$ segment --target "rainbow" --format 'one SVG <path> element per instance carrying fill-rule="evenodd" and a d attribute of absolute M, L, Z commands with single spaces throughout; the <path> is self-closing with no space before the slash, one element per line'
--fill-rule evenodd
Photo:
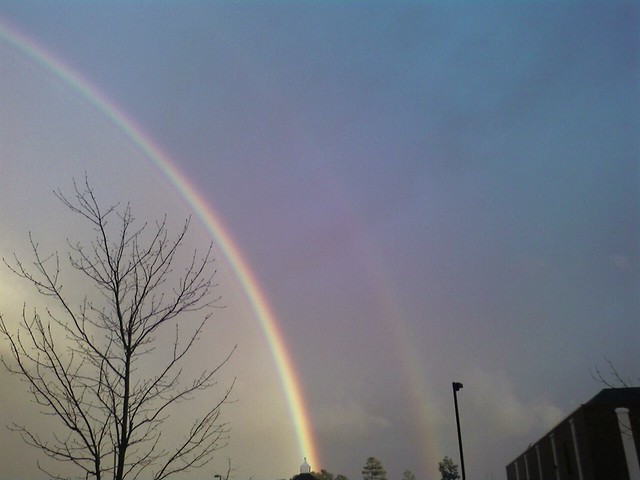
<path fill-rule="evenodd" d="M 127 136 L 161 171 L 166 177 L 179 191 L 215 240 L 238 279 L 243 291 L 251 305 L 265 337 L 275 364 L 282 386 L 296 434 L 300 458 L 305 457 L 312 466 L 320 465 L 317 450 L 312 433 L 311 424 L 305 403 L 301 386 L 276 318 L 254 274 L 222 220 L 195 187 L 163 151 L 112 101 L 102 94 L 85 79 L 49 52 L 45 51 L 27 38 L 0 22 L 0 38 L 5 40 L 9 45 L 46 68 L 80 94 L 122 130 Z"/>

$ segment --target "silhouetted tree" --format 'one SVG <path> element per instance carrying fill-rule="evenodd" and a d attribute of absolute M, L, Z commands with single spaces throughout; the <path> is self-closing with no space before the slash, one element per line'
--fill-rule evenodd
<path fill-rule="evenodd" d="M 334 480 L 334 475 L 330 472 L 324 469 L 321 469 L 320 472 L 313 472 L 313 476 L 318 480 Z"/>
<path fill-rule="evenodd" d="M 416 480 L 416 478 L 414 474 L 409 470 L 405 470 L 403 473 L 402 480 Z"/>
<path fill-rule="evenodd" d="M 633 379 L 623 376 L 610 359 L 605 358 L 606 364 L 607 362 L 608 373 L 603 373 L 600 367 L 596 366 L 592 372 L 592 376 L 594 379 L 608 388 L 630 388 L 640 384 L 640 378 Z"/>
<path fill-rule="evenodd" d="M 367 460 L 365 465 L 362 470 L 363 480 L 387 480 L 387 474 L 382 464 L 379 460 L 374 457 L 369 457 Z"/>
<path fill-rule="evenodd" d="M 165 220 L 151 224 L 137 224 L 128 205 L 122 208 L 117 205 L 102 209 L 86 177 L 82 189 L 74 182 L 74 195 L 70 200 L 58 190 L 55 195 L 72 212 L 79 215 L 95 233 L 95 239 L 87 244 L 68 241 L 67 266 L 79 274 L 96 295 L 86 298 L 77 307 L 63 286 L 63 262 L 57 253 L 45 255 L 31 235 L 32 265 L 15 257 L 12 263 L 5 262 L 15 274 L 31 283 L 49 302 L 43 315 L 37 310 L 30 316 L 24 306 L 21 321 L 14 327 L 0 315 L 0 332 L 10 346 L 10 356 L 1 358 L 4 368 L 26 380 L 35 401 L 45 413 L 57 418 L 60 431 L 42 432 L 20 425 L 11 426 L 29 445 L 39 449 L 52 459 L 73 464 L 85 478 L 124 480 L 141 476 L 158 480 L 208 464 L 216 450 L 225 445 L 229 427 L 220 420 L 221 407 L 228 397 L 231 386 L 191 423 L 186 421 L 184 432 L 173 430 L 164 437 L 162 431 L 171 407 L 213 387 L 216 374 L 227 361 L 231 352 L 212 368 L 189 376 L 183 365 L 211 315 L 215 300 L 211 296 L 213 278 L 211 246 L 202 254 L 194 251 L 180 271 L 175 264 L 189 226 L 188 219 L 174 238 L 169 237 Z M 182 321 L 189 311 L 199 316 L 187 325 Z M 173 340 L 156 340 L 168 330 Z M 49 472 L 39 465 L 52 478 L 64 477 Z"/>
<path fill-rule="evenodd" d="M 313 477 L 317 480 L 348 480 L 348 479 L 345 475 L 339 474 L 334 477 L 334 475 L 330 472 L 324 469 L 321 469 L 320 472 L 312 472 Z M 296 479 L 297 476 L 292 477 Z"/>
<path fill-rule="evenodd" d="M 440 460 L 438 467 L 441 474 L 441 480 L 457 480 L 461 477 L 458 471 L 458 465 L 454 464 L 453 460 L 446 455 L 441 462 Z"/>
<path fill-rule="evenodd" d="M 597 365 L 591 373 L 593 378 L 598 382 L 608 388 L 627 389 L 630 395 L 636 399 L 640 399 L 640 389 L 636 386 L 640 384 L 640 378 L 633 379 L 623 376 L 610 359 L 605 358 L 608 368 L 609 373 L 603 373 Z M 622 423 L 616 426 L 616 432 L 618 428 L 625 435 L 633 438 L 633 431 L 631 425 L 626 425 Z"/>

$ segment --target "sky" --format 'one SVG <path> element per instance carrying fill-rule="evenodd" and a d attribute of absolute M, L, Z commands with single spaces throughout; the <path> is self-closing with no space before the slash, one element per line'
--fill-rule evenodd
<path fill-rule="evenodd" d="M 222 413 L 232 427 L 230 443 L 208 469 L 183 478 L 205 478 L 222 471 L 230 458 L 235 479 L 275 480 L 296 475 L 303 458 L 296 423 L 270 340 L 232 257 L 201 212 L 214 212 L 267 302 L 298 382 L 317 459 L 311 466 L 357 480 L 368 456 L 379 458 L 392 480 L 411 470 L 418 480 L 436 480 L 438 462 L 445 454 L 459 461 L 451 381 L 464 383 L 458 394 L 467 478 L 505 479 L 505 465 L 604 386 L 592 378 L 595 367 L 607 371 L 607 360 L 632 381 L 640 378 L 640 270 L 639 83 L 640 8 L 636 2 L 519 2 L 69 1 L 3 0 L 0 11 L 0 254 L 27 256 L 28 231 L 49 249 L 64 249 L 66 237 L 82 235 L 77 222 L 53 197 L 54 188 L 70 191 L 73 179 L 87 174 L 104 203 L 131 201 L 136 217 L 154 219 L 166 214 L 176 229 L 189 214 L 194 217 L 187 247 L 201 249 L 213 241 L 222 303 L 198 348 L 198 364 L 219 361 L 235 344 L 239 347 L 220 376 L 220 393 L 235 376 L 234 401 Z M 0 479 L 43 479 L 35 466 L 36 454 L 4 427 L 0 432 Z M 26 401 L 25 385 L 1 372 L 0 423 L 33 420 L 37 407 Z M 0 309 L 6 320 L 17 318 L 24 302 L 38 304 L 31 290 L 1 266 Z M 190 203 L 188 192 L 199 194 L 200 204 Z"/>

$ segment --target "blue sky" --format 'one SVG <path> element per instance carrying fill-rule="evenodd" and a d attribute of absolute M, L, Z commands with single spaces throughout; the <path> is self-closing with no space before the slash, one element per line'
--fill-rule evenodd
<path fill-rule="evenodd" d="M 639 377 L 639 277 L 638 80 L 639 10 L 633 2 L 219 2 L 4 2 L 0 8 L 0 21 L 65 63 L 124 111 L 174 161 L 222 217 L 257 276 L 277 316 L 302 381 L 323 465 L 311 465 L 357 479 L 368 455 L 378 457 L 395 480 L 408 468 L 424 480 L 436 479 L 437 462 L 444 454 L 458 458 L 450 384 L 454 380 L 465 383 L 460 398 L 468 477 L 504 479 L 504 466 L 530 443 L 600 389 L 589 372 L 608 358 L 628 377 Z M 19 249 L 28 229 L 51 236 L 58 222 L 49 191 L 88 171 L 107 198 L 132 200 L 142 217 L 167 211 L 178 219 L 190 212 L 178 193 L 106 118 L 75 91 L 0 39 L 0 97 L 0 161 L 4 172 L 1 197 L 2 256 Z M 272 480 L 295 474 L 300 461 L 268 348 L 232 275 L 221 262 L 222 287 L 227 305 L 213 342 L 240 345 L 231 373 L 239 376 L 238 403 L 228 412 L 235 431 L 227 454 L 238 464 L 237 477 Z M 16 477 L 22 469 L 1 461 L 0 478 Z M 5 311 L 22 302 L 21 289 L 0 305 Z M 204 228 L 195 226 L 194 245 L 209 242 Z M 15 451 L 14 438 L 2 433 L 5 451 Z M 19 288 L 2 275 L 3 288 Z"/>

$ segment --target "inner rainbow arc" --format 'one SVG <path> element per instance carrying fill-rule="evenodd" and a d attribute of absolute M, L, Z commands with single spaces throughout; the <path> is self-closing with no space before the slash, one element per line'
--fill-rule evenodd
<path fill-rule="evenodd" d="M 215 240 L 235 274 L 255 314 L 268 345 L 278 373 L 296 434 L 300 457 L 305 457 L 311 466 L 317 466 L 319 459 L 301 386 L 294 368 L 294 363 L 289 353 L 275 316 L 254 274 L 228 230 L 215 211 L 163 151 L 152 142 L 134 122 L 127 117 L 124 112 L 88 82 L 52 54 L 45 51 L 27 38 L 0 22 L 0 39 L 4 39 L 9 45 L 44 67 L 79 93 L 97 109 L 119 127 L 123 132 L 162 172 L 179 191 Z"/>
<path fill-rule="evenodd" d="M 301 456 L 306 458 L 310 465 L 318 465 L 318 457 L 313 439 L 309 417 L 307 413 L 301 387 L 290 356 L 274 315 L 264 293 L 259 287 L 257 280 L 238 248 L 229 231 L 223 227 L 223 223 L 198 192 L 182 174 L 170 163 L 162 161 L 158 164 L 166 175 L 178 188 L 216 240 L 236 275 L 257 317 L 277 368 L 297 434 L 298 444 Z"/>

